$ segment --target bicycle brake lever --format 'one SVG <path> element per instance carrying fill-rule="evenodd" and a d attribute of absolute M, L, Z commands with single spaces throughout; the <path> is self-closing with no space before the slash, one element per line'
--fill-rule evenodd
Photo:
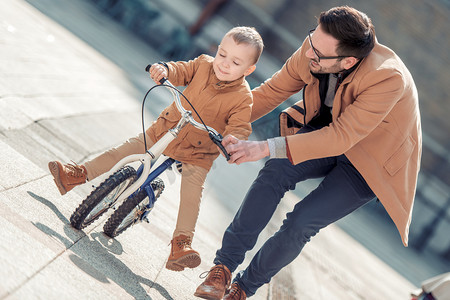
<path fill-rule="evenodd" d="M 211 139 L 220 149 L 225 156 L 227 161 L 230 160 L 230 156 L 225 149 L 221 142 L 222 142 L 223 139 L 221 135 L 220 134 L 216 135 L 214 133 L 210 132 L 209 131 L 209 135 Z"/>

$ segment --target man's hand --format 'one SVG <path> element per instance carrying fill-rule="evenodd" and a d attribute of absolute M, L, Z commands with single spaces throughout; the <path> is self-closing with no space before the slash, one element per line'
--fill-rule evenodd
<path fill-rule="evenodd" d="M 267 141 L 250 141 L 240 140 L 235 137 L 231 135 L 228 135 L 223 139 L 222 144 L 230 155 L 231 157 L 228 163 L 233 163 L 240 164 L 244 162 L 256 161 L 261 159 L 270 155 L 269 149 Z"/>

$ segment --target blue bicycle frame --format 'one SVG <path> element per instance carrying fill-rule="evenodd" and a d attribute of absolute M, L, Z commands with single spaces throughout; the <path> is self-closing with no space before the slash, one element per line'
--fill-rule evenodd
<path fill-rule="evenodd" d="M 146 217 L 150 212 L 153 207 L 156 200 L 154 191 L 150 183 L 155 179 L 172 165 L 176 161 L 169 157 L 153 171 L 149 175 L 145 181 L 138 190 L 128 197 L 132 197 L 138 193 L 143 189 L 146 192 L 150 202 L 146 205 L 146 211 L 141 215 L 140 220 L 145 220 Z M 137 177 L 141 176 L 143 169 L 143 164 L 137 169 Z"/>

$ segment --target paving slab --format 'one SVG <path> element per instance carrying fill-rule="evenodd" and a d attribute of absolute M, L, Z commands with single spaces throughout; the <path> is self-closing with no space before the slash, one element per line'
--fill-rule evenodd
<path fill-rule="evenodd" d="M 38 167 L 23 156 L 17 152 L 7 144 L 1 141 L 0 142 L 0 165 L 2 166 L 2 170 L 7 170 L 7 172 L 1 172 L 0 179 L 0 186 L 6 189 L 12 188 L 23 184 L 29 181 L 47 174 L 42 169 Z"/>

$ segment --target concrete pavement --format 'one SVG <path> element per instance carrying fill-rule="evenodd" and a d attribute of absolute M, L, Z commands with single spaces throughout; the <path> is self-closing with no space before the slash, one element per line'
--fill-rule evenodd
<path fill-rule="evenodd" d="M 199 268 L 176 273 L 163 268 L 170 249 L 169 243 L 176 218 L 179 178 L 171 185 L 165 175 L 166 188 L 151 215 L 150 224 L 140 224 L 115 239 L 109 239 L 101 233 L 106 216 L 82 232 L 74 229 L 67 222 L 73 211 L 90 190 L 90 186 L 79 187 L 61 198 L 47 169 L 47 162 L 54 159 L 80 162 L 140 132 L 140 102 L 145 89 L 153 85 L 143 70 L 146 64 L 164 59 L 156 52 L 96 10 L 88 1 L 50 0 L 29 1 L 17 0 L 2 0 L 0 4 L 0 163 L 0 223 L 2 230 L 0 237 L 0 299 L 194 299 L 193 292 L 201 280 L 199 274 L 209 269 L 222 235 L 261 165 L 254 163 L 237 167 L 228 165 L 219 157 L 207 180 L 194 246 L 202 254 L 202 263 Z M 329 226 L 313 239 L 299 258 L 278 274 L 271 282 L 260 289 L 253 299 L 407 299 L 413 285 L 335 226 Z M 300 198 L 289 192 L 261 238 L 256 248 L 279 227 L 285 214 Z M 150 100 L 146 114 L 147 125 L 168 103 L 168 98 L 159 94 Z M 47 11 L 51 18 L 39 11 L 36 7 Z M 69 30 L 58 23 L 67 24 Z"/>

